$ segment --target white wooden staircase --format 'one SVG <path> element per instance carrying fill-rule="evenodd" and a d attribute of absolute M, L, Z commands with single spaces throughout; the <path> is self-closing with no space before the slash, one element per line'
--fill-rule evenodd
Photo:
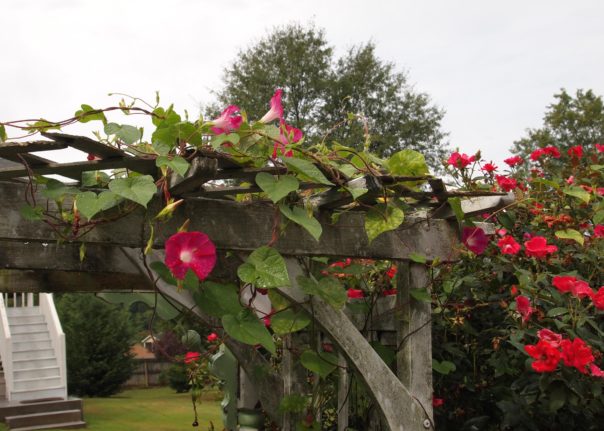
<path fill-rule="evenodd" d="M 19 431 L 59 428 L 76 428 L 86 426 L 82 419 L 81 400 L 68 400 L 67 392 L 65 345 L 65 337 L 53 301 L 52 294 L 13 294 L 0 295 L 0 357 L 2 361 L 3 377 L 0 381 L 0 391 L 6 400 L 0 402 L 0 420 L 5 421 L 10 430 Z"/>

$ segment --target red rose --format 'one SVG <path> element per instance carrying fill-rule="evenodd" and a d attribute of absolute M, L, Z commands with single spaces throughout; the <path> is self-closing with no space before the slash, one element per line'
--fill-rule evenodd
<path fill-rule="evenodd" d="M 519 243 L 511 236 L 505 236 L 497 242 L 497 245 L 500 249 L 502 254 L 509 254 L 516 255 L 520 251 L 521 247 Z"/>
<path fill-rule="evenodd" d="M 218 339 L 218 335 L 216 333 L 212 333 L 207 336 L 207 341 L 209 342 L 213 342 L 217 340 Z"/>
<path fill-rule="evenodd" d="M 570 293 L 575 296 L 581 299 L 587 296 L 591 297 L 593 295 L 593 291 L 590 287 L 588 283 L 582 280 L 578 280 L 576 277 L 570 276 L 554 276 L 552 280 L 552 284 L 562 293 Z"/>
<path fill-rule="evenodd" d="M 592 363 L 590 365 L 590 372 L 592 376 L 599 377 L 604 377 L 604 371 L 603 371 L 596 365 Z"/>
<path fill-rule="evenodd" d="M 391 279 L 393 279 L 397 272 L 397 268 L 396 266 L 392 266 L 387 270 L 386 275 Z"/>
<path fill-rule="evenodd" d="M 562 349 L 562 358 L 565 365 L 574 367 L 582 373 L 587 375 L 587 366 L 594 361 L 594 357 L 590 347 L 586 345 L 584 341 L 579 338 L 575 338 L 572 342 L 566 339 L 561 341 L 560 345 Z"/>
<path fill-rule="evenodd" d="M 547 342 L 552 346 L 558 348 L 562 340 L 562 335 L 556 333 L 546 328 L 545 328 L 538 331 L 537 333 L 538 339 Z"/>
<path fill-rule="evenodd" d="M 444 405 L 444 399 L 442 398 L 434 397 L 433 395 L 433 398 L 432 403 L 434 408 L 440 407 L 440 406 Z"/>
<path fill-rule="evenodd" d="M 497 170 L 499 168 L 491 162 L 492 163 L 488 163 L 482 166 L 482 170 L 486 172 L 493 172 Z"/>
<path fill-rule="evenodd" d="M 545 258 L 549 254 L 553 253 L 557 251 L 557 247 L 554 245 L 548 245 L 546 238 L 539 236 L 535 236 L 531 238 L 531 239 L 524 243 L 525 247 L 525 252 L 526 256 L 530 257 L 534 257 L 540 259 Z"/>
<path fill-rule="evenodd" d="M 450 157 L 447 162 L 450 165 L 456 168 L 462 169 L 466 167 L 471 163 L 475 161 L 475 156 L 469 156 L 465 154 L 461 154 L 458 152 L 454 152 Z"/>
<path fill-rule="evenodd" d="M 518 187 L 518 184 L 516 180 L 512 178 L 506 177 L 507 176 L 496 175 L 495 178 L 498 184 L 501 189 L 507 192 L 511 191 Z"/>
<path fill-rule="evenodd" d="M 594 237 L 597 238 L 604 238 L 604 225 L 600 224 L 599 224 L 594 227 Z"/>
<path fill-rule="evenodd" d="M 514 156 L 503 160 L 503 161 L 511 167 L 515 167 L 513 166 L 519 165 L 524 163 L 524 160 L 519 156 Z"/>
<path fill-rule="evenodd" d="M 535 345 L 528 345 L 524 346 L 525 350 L 531 357 L 535 359 L 531 365 L 534 370 L 539 373 L 550 372 L 555 370 L 561 358 L 561 352 L 555 347 L 546 341 L 541 340 Z"/>
<path fill-rule="evenodd" d="M 597 292 L 593 294 L 592 299 L 593 302 L 595 307 L 600 310 L 604 310 L 604 286 L 601 286 Z"/>
<path fill-rule="evenodd" d="M 581 158 L 583 154 L 583 147 L 580 145 L 576 145 L 578 146 L 574 146 L 568 149 L 568 154 L 572 159 L 572 157 Z"/>
<path fill-rule="evenodd" d="M 185 354 L 184 363 L 187 364 L 188 364 L 196 361 L 200 359 L 201 356 L 199 352 L 188 352 Z"/>
<path fill-rule="evenodd" d="M 352 289 L 352 288 L 347 290 L 347 294 L 348 298 L 353 299 L 357 299 L 362 298 L 364 297 L 364 293 L 362 290 L 358 289 Z"/>
<path fill-rule="evenodd" d="M 531 315 L 534 311 L 534 308 L 530 304 L 530 299 L 524 296 L 516 296 L 516 310 L 520 313 L 522 317 L 522 321 L 525 322 L 529 320 Z"/>

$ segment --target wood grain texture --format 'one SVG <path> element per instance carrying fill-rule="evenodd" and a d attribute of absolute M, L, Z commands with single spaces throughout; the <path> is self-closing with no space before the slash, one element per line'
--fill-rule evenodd
<path fill-rule="evenodd" d="M 429 260 L 437 258 L 443 261 L 456 261 L 458 254 L 458 236 L 456 228 L 447 221 L 408 217 L 404 224 L 396 230 L 384 233 L 370 244 L 364 230 L 364 217 L 362 213 L 352 212 L 342 214 L 337 224 L 330 224 L 330 211 L 325 211 L 316 215 L 323 225 L 323 235 L 318 243 L 302 228 L 290 222 L 275 244 L 275 248 L 281 253 L 287 255 L 347 257 L 362 257 L 378 259 L 408 259 L 411 253 L 421 253 Z M 264 202 L 245 204 L 230 201 L 198 198 L 186 200 L 177 210 L 173 219 L 162 225 L 162 230 L 156 233 L 154 247 L 162 248 L 165 240 L 186 220 L 190 220 L 189 230 L 199 230 L 209 235 L 220 250 L 251 251 L 270 242 L 273 235 L 272 227 L 275 210 L 271 204 Z M 18 211 L 25 203 L 26 184 L 0 182 L 0 195 L 4 204 L 0 212 L 5 222 L 0 225 L 0 239 L 44 242 L 53 240 L 55 235 L 51 228 L 40 222 L 25 221 Z M 128 247 L 139 247 L 146 242 L 149 234 L 146 214 L 142 208 L 117 221 L 98 226 L 80 239 L 86 243 L 112 245 Z M 160 202 L 155 198 L 149 205 L 151 214 L 155 214 L 160 207 Z M 38 196 L 40 204 L 46 200 Z"/>
<path fill-rule="evenodd" d="M 417 399 L 412 391 L 403 384 L 383 361 L 363 336 L 343 312 L 335 309 L 315 296 L 310 300 L 297 288 L 296 277 L 305 274 L 297 260 L 288 257 L 287 262 L 292 288 L 278 288 L 279 293 L 289 300 L 300 303 L 313 317 L 318 326 L 332 339 L 337 348 L 345 357 L 349 365 L 356 370 L 374 399 L 383 419 L 391 431 L 399 431 L 433 429 L 431 422 L 425 427 L 425 421 L 431 419 Z"/>

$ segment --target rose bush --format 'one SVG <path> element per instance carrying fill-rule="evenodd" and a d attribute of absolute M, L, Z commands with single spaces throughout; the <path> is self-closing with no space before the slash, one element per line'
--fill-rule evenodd
<path fill-rule="evenodd" d="M 519 156 L 506 159 L 507 170 L 492 169 L 492 164 L 484 164 L 479 155 L 450 157 L 448 171 L 461 186 L 471 189 L 489 189 L 515 193 L 516 202 L 489 215 L 485 221 L 495 224 L 496 232 L 483 247 L 475 240 L 483 235 L 473 223 L 484 218 L 464 220 L 462 262 L 441 269 L 434 281 L 433 347 L 435 362 L 450 366 L 435 368 L 435 411 L 438 428 L 448 430 L 471 429 L 512 429 L 517 430 L 600 429 L 604 417 L 602 360 L 604 327 L 603 317 L 604 273 L 601 268 L 604 243 L 600 234 L 604 220 L 604 156 L 601 145 L 574 146 L 563 153 L 553 146 L 537 148 L 526 161 Z"/>

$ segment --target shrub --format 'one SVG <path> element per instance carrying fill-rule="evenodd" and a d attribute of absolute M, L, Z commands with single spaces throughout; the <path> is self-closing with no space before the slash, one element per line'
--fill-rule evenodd
<path fill-rule="evenodd" d="M 121 385 L 127 381 L 134 369 L 134 361 L 130 353 L 130 348 L 134 331 L 129 319 L 129 313 L 116 306 L 107 303 L 90 294 L 63 294 L 57 302 L 57 308 L 66 338 L 68 381 L 68 390 L 70 394 L 81 396 L 109 396 L 119 392 Z"/>

